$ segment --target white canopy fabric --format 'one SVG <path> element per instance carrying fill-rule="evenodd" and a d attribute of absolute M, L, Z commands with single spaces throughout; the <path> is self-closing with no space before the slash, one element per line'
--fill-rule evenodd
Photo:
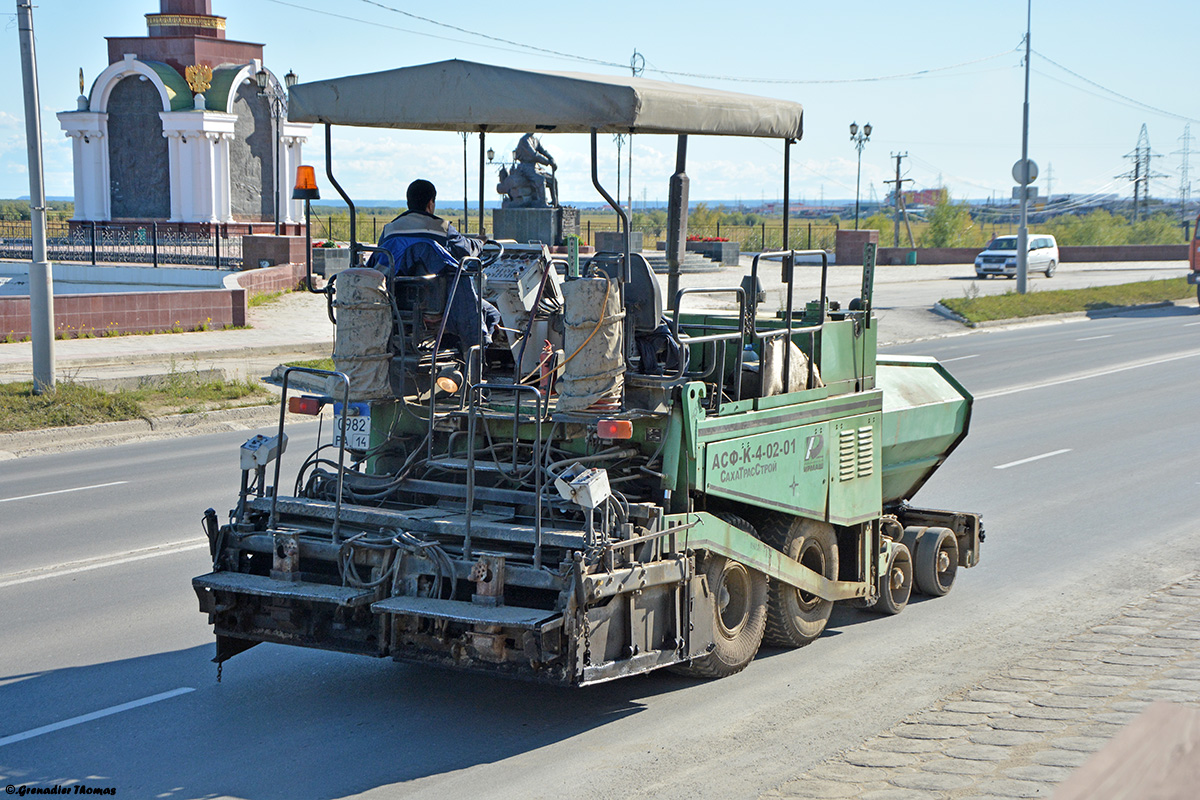
<path fill-rule="evenodd" d="M 719 135 L 798 139 L 802 136 L 802 105 L 793 102 L 638 78 L 575 73 L 521 70 L 458 60 L 448 61 L 300 84 L 289 89 L 288 119 L 296 122 L 427 130 L 522 133 L 530 130 L 585 133 L 594 128 L 601 132 Z"/>

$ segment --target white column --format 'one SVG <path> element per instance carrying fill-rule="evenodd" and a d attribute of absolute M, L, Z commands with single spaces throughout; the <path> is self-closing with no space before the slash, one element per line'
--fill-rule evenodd
<path fill-rule="evenodd" d="M 221 222 L 230 220 L 231 214 L 228 139 L 233 136 L 235 115 L 199 110 L 161 112 L 165 135 L 173 146 L 171 165 L 172 213 L 175 220 L 186 222 Z M 178 210 L 176 214 L 176 198 L 178 198 Z"/>
<path fill-rule="evenodd" d="M 189 222 L 202 221 L 196 218 L 197 199 L 195 194 L 197 171 L 197 137 L 201 135 L 198 131 L 179 131 L 179 149 L 180 171 L 178 177 L 172 176 L 172 183 L 178 183 L 181 202 L 180 216 L 181 220 Z"/>
<path fill-rule="evenodd" d="M 170 214 L 169 221 L 174 222 L 184 221 L 182 195 L 180 189 L 179 177 L 182 167 L 180 148 L 180 131 L 164 131 L 163 135 L 168 141 L 169 187 L 170 199 Z"/>
<path fill-rule="evenodd" d="M 57 115 L 61 127 L 72 142 L 75 207 L 74 219 L 103 221 L 109 219 L 108 153 L 106 140 L 107 114 L 84 111 L 62 112 Z"/>
<path fill-rule="evenodd" d="M 230 152 L 230 142 L 234 135 L 230 133 L 222 133 L 216 144 L 216 162 L 213 169 L 215 178 L 217 182 L 216 201 L 217 216 L 221 222 L 233 222 L 231 195 Z"/>
<path fill-rule="evenodd" d="M 303 201 L 291 201 L 291 193 L 297 168 L 302 162 L 302 146 L 312 129 L 312 124 L 283 122 L 281 139 L 283 147 L 280 160 L 283 175 L 280 187 L 281 220 L 290 224 L 303 223 Z"/>

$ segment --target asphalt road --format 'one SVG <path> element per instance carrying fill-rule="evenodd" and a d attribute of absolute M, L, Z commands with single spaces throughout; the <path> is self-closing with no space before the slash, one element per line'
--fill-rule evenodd
<path fill-rule="evenodd" d="M 80 781 L 131 797 L 506 797 L 755 796 L 939 699 L 1195 570 L 1200 552 L 1193 513 L 1200 473 L 1200 426 L 1195 425 L 1194 396 L 1200 364 L 1200 312 L 1180 306 L 1110 318 L 953 337 L 905 346 L 904 353 L 939 356 L 977 397 L 971 435 L 916 499 L 921 505 L 982 511 L 988 535 L 979 567 L 964 572 L 948 597 L 918 602 L 891 619 L 839 608 L 827 635 L 802 651 L 764 650 L 747 671 L 722 681 L 699 682 L 658 674 L 572 691 L 272 645 L 262 645 L 228 662 L 221 684 L 216 684 L 210 631 L 198 610 L 188 579 L 208 569 L 198 521 L 205 506 L 224 512 L 236 493 L 236 447 L 249 433 L 223 434 L 0 462 L 0 783 Z"/>
<path fill-rule="evenodd" d="M 990 295 L 1016 291 L 1016 281 L 1011 279 L 978 279 L 971 264 L 954 265 L 878 266 L 875 275 L 874 309 L 880 322 L 879 343 L 900 343 L 965 333 L 962 325 L 933 313 L 932 306 L 940 300 L 975 294 Z M 1139 281 L 1184 277 L 1188 270 L 1186 261 L 1169 262 L 1117 262 L 1061 264 L 1052 279 L 1036 273 L 1028 278 L 1028 292 L 1083 288 Z M 844 305 L 861 292 L 861 266 L 844 266 L 829 267 L 827 297 Z M 741 270 L 727 269 L 717 273 L 694 273 L 681 275 L 681 286 L 693 288 L 738 285 L 743 274 L 749 274 L 752 257 L 743 257 Z M 778 262 L 760 262 L 760 279 L 767 297 L 759 313 L 785 307 L 786 302 Z M 793 307 L 802 310 L 805 302 L 820 295 L 820 266 L 798 266 Z M 686 298 L 684 308 L 736 308 L 732 295 L 693 295 Z"/>

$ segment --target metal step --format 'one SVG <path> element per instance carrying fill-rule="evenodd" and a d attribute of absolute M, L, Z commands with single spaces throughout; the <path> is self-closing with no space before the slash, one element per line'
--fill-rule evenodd
<path fill-rule="evenodd" d="M 366 604 L 375 594 L 373 590 L 313 583 L 286 581 L 252 574 L 229 572 L 216 572 L 193 578 L 193 588 L 287 599 L 331 603 L 344 606 L 358 606 Z"/>
<path fill-rule="evenodd" d="M 552 611 L 509 606 L 488 606 L 469 602 L 419 597 L 397 596 L 373 603 L 370 609 L 376 613 L 389 613 L 424 617 L 471 624 L 496 625 L 532 629 L 538 629 L 543 622 L 560 615 Z"/>
<path fill-rule="evenodd" d="M 343 504 L 341 515 L 343 524 L 369 529 L 394 528 L 409 532 L 435 534 L 462 538 L 466 529 L 466 514 L 443 508 L 408 509 L 403 511 Z M 476 509 L 471 521 L 472 541 L 489 540 L 517 543 L 533 546 L 536 538 L 534 527 L 526 522 L 515 521 L 511 514 L 496 514 Z M 282 517 L 291 516 L 332 522 L 336 505 L 332 502 L 280 496 L 278 500 L 278 512 Z M 542 546 L 575 549 L 584 548 L 584 534 L 582 530 L 568 530 L 542 527 Z M 270 512 L 271 497 L 250 500 L 247 506 L 256 511 Z"/>

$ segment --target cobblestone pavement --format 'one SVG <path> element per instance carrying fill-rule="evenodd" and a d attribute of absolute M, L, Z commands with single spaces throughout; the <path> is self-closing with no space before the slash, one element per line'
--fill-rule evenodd
<path fill-rule="evenodd" d="M 1200 574 L 1155 592 L 1106 622 L 1057 642 L 1035 657 L 1024 659 L 971 689 L 951 695 L 853 749 L 823 763 L 766 794 L 765 798 L 859 798 L 863 800 L 906 800 L 1051 797 L 1056 786 L 1152 702 L 1159 700 L 1200 706 Z"/>

